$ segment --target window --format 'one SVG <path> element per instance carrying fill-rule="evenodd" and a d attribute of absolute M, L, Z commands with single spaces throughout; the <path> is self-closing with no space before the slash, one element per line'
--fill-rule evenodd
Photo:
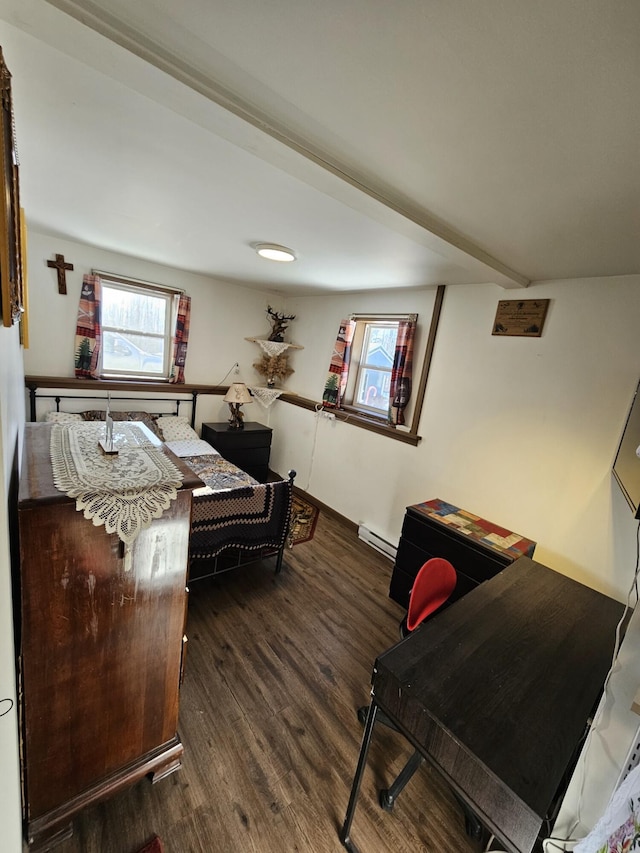
<path fill-rule="evenodd" d="M 355 315 L 340 321 L 320 402 L 295 395 L 282 395 L 286 402 L 317 412 L 328 410 L 333 418 L 415 446 L 421 440 L 418 431 L 424 398 L 446 287 L 439 284 L 434 291 L 434 300 L 425 341 L 416 336 L 418 314 L 365 316 Z M 389 326 L 393 323 L 397 324 L 394 363 L 391 373 L 391 383 L 395 388 L 387 418 L 379 411 L 375 413 L 360 409 L 353 401 L 358 399 L 356 388 L 362 393 L 362 389 L 367 387 L 365 378 L 356 386 L 354 375 L 364 376 L 370 366 L 380 369 L 380 364 L 367 365 L 367 360 L 374 361 L 365 347 L 365 328 L 367 323 L 377 326 Z M 420 358 L 420 372 L 415 377 L 415 389 L 412 395 L 414 377 L 414 347 Z M 364 372 L 359 369 L 364 350 Z M 382 379 L 379 371 L 376 378 Z M 354 369 L 357 360 L 358 369 Z"/>
<path fill-rule="evenodd" d="M 173 292 L 118 280 L 112 280 L 102 277 L 102 322 L 101 375 L 105 377 L 134 377 L 160 379 L 168 379 L 170 366 Z"/>
<path fill-rule="evenodd" d="M 354 367 L 357 366 L 352 390 L 348 387 L 347 400 L 358 410 L 386 417 L 389 409 L 389 398 L 392 372 L 398 329 L 398 321 L 371 320 L 373 321 L 356 321 L 353 352 Z"/>
<path fill-rule="evenodd" d="M 412 353 L 417 314 L 396 315 L 352 315 L 348 323 L 350 331 L 345 322 L 344 329 L 345 340 L 344 361 L 340 368 L 343 385 L 342 394 L 338 393 L 339 407 L 359 414 L 366 418 L 380 420 L 386 424 L 405 425 L 404 413 L 411 396 Z M 403 413 L 398 417 L 400 409 Z"/>

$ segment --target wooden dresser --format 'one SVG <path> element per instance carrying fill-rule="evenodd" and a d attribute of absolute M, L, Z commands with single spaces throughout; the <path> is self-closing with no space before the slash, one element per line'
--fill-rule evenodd
<path fill-rule="evenodd" d="M 441 557 L 450 561 L 457 571 L 457 586 L 448 603 L 453 602 L 484 581 L 492 577 L 522 555 L 532 557 L 536 546 L 535 542 L 440 499 L 434 499 L 407 507 L 391 581 L 389 594 L 392 599 L 407 609 L 411 589 L 417 573 L 424 562 L 433 557 Z"/>
<path fill-rule="evenodd" d="M 24 813 L 28 843 L 34 848 L 70 834 L 72 817 L 81 809 L 149 775 L 156 781 L 179 767 L 183 750 L 177 727 L 187 596 L 186 585 L 192 489 L 202 483 L 173 456 L 185 480 L 170 508 L 137 537 L 133 545 L 125 547 L 116 534 L 107 534 L 103 526 L 94 526 L 53 483 L 49 449 L 51 426 L 27 424 L 19 497 L 20 575 L 16 580 L 18 601 L 17 638 L 21 687 L 21 741 Z"/>

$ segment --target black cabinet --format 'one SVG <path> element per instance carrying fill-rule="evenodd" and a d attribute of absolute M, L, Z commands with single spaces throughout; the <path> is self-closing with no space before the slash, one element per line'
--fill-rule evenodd
<path fill-rule="evenodd" d="M 255 422 L 249 422 L 239 429 L 230 429 L 227 422 L 219 423 L 202 423 L 202 438 L 214 447 L 226 459 L 236 465 L 259 481 L 264 482 L 268 481 L 269 462 L 272 432 L 271 428 Z"/>
<path fill-rule="evenodd" d="M 409 596 L 417 573 L 424 562 L 433 557 L 441 557 L 450 561 L 456 569 L 458 581 L 450 602 L 459 598 L 484 581 L 492 577 L 520 556 L 532 556 L 537 543 L 439 499 L 435 499 L 407 507 L 391 581 L 389 596 L 404 607 L 408 607 Z"/>

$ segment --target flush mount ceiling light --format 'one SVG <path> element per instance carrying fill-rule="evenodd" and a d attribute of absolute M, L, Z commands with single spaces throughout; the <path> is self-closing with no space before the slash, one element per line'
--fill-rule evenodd
<path fill-rule="evenodd" d="M 256 252 L 262 257 L 271 260 L 282 262 L 293 262 L 296 258 L 295 253 L 290 249 L 277 244 L 264 243 L 260 243 L 255 246 Z"/>

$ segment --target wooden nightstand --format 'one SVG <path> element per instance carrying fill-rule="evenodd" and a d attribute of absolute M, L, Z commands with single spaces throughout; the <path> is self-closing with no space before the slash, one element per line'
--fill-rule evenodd
<path fill-rule="evenodd" d="M 269 463 L 272 429 L 257 422 L 251 422 L 245 423 L 243 429 L 230 429 L 227 422 L 202 424 L 202 438 L 214 447 L 225 458 L 242 469 L 261 482 L 266 482 L 268 478 Z"/>

